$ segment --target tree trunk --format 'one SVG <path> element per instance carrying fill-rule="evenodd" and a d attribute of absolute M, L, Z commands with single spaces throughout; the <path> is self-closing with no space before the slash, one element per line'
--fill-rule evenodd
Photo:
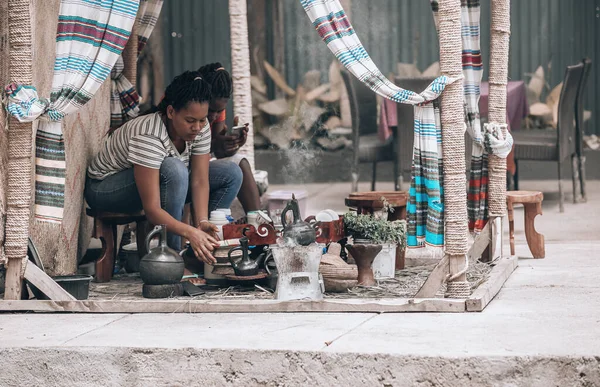
<path fill-rule="evenodd" d="M 254 140 L 252 120 L 252 105 L 250 75 L 250 57 L 248 35 L 247 10 L 247 5 L 246 0 L 229 0 L 229 9 L 231 32 L 231 55 L 233 86 L 234 115 L 239 116 L 240 124 L 249 123 L 250 127 L 247 141 L 244 147 L 240 151 L 245 154 L 252 168 L 254 168 Z"/>

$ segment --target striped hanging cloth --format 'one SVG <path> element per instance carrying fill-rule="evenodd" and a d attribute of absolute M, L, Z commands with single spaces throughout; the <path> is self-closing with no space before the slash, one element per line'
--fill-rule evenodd
<path fill-rule="evenodd" d="M 414 248 L 421 248 L 428 245 L 438 248 L 444 247 L 444 221 L 442 166 L 441 128 L 439 112 L 433 103 L 442 93 L 446 85 L 456 81 L 445 76 L 437 77 L 422 94 L 400 88 L 384 76 L 371 59 L 361 43 L 338 0 L 299 0 L 302 6 L 319 34 L 330 50 L 347 69 L 376 93 L 395 102 L 415 105 L 415 138 L 410 196 L 408 208 L 408 246 Z"/>
<path fill-rule="evenodd" d="M 465 116 L 467 131 L 473 141 L 467 204 L 469 220 L 469 229 L 478 234 L 487 223 L 488 217 L 488 157 L 490 153 L 506 159 L 512 148 L 512 138 L 509 133 L 505 139 L 496 124 L 484 125 L 483 132 L 479 112 L 480 87 L 483 73 L 480 44 L 480 0 L 461 0 L 462 42 L 462 60 L 464 83 Z M 438 26 L 438 0 L 430 0 L 436 26 Z"/>
<path fill-rule="evenodd" d="M 120 126 L 128 120 L 139 116 L 139 110 L 140 98 L 136 89 L 130 81 L 122 74 L 125 66 L 122 56 L 119 56 L 111 72 L 111 88 L 110 103 L 111 119 L 110 128 L 116 128 Z"/>
<path fill-rule="evenodd" d="M 31 122 L 40 119 L 36 135 L 35 218 L 40 221 L 56 223 L 61 223 L 63 219 L 65 175 L 66 165 L 62 119 L 68 114 L 75 112 L 89 101 L 110 74 L 111 69 L 120 55 L 130 35 L 139 5 L 139 0 L 61 0 L 59 12 L 55 63 L 51 95 L 49 99 L 39 97 L 34 86 L 9 84 L 5 89 L 7 99 L 6 106 L 7 111 L 21 122 Z"/>
<path fill-rule="evenodd" d="M 139 115 L 140 96 L 134 85 L 122 74 L 125 66 L 122 57 L 120 57 L 111 72 L 111 128 L 117 128 L 127 121 L 136 117 Z M 139 10 L 137 37 L 138 41 L 137 50 L 138 57 L 142 51 L 146 44 L 158 20 L 163 4 L 163 0 L 141 0 Z"/>

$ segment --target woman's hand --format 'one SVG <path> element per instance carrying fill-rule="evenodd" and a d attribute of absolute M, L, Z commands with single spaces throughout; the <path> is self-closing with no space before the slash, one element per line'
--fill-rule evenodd
<path fill-rule="evenodd" d="M 188 239 L 193 250 L 197 258 L 203 262 L 212 265 L 216 263 L 216 260 L 211 253 L 215 248 L 219 246 L 217 240 L 206 232 L 200 229 L 194 229 L 194 231 L 189 235 Z"/>
<path fill-rule="evenodd" d="M 218 239 L 218 227 L 215 225 L 207 221 L 203 221 L 199 224 L 198 228 L 211 236 L 216 239 Z"/>
<path fill-rule="evenodd" d="M 247 140 L 249 128 L 249 124 L 247 122 L 241 131 L 239 136 L 226 135 L 222 137 L 223 145 L 223 152 L 225 155 L 225 157 L 230 157 L 236 154 L 241 147 L 244 146 Z M 234 127 L 239 125 L 239 117 L 235 116 L 233 122 Z M 225 134 L 227 128 L 225 126 Z"/>

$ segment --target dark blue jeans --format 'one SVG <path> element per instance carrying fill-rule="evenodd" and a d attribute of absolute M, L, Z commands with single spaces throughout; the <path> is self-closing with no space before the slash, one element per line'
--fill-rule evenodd
<path fill-rule="evenodd" d="M 96 210 L 113 212 L 132 213 L 143 209 L 142 202 L 135 182 L 133 168 L 131 168 L 110 176 L 102 180 L 97 180 L 87 177 L 84 195 L 89 206 Z M 185 204 L 191 202 L 191 195 L 190 172 L 183 162 L 173 157 L 168 157 L 163 162 L 160 169 L 160 191 L 161 207 L 175 219 L 181 221 Z M 228 208 L 236 197 L 241 186 L 243 177 L 240 167 L 233 162 L 217 160 L 210 162 L 209 173 L 210 194 L 209 201 L 209 212 L 219 208 Z M 167 244 L 179 252 L 181 244 L 181 237 L 169 232 Z"/>

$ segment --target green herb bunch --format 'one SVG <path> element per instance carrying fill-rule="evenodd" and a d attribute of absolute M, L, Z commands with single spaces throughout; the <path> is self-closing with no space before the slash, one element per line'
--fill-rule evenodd
<path fill-rule="evenodd" d="M 369 240 L 375 244 L 382 244 L 395 243 L 404 248 L 406 244 L 406 221 L 400 220 L 390 222 L 384 219 L 377 218 L 371 215 L 360 215 L 353 212 L 348 212 L 343 217 L 346 234 L 351 236 L 356 239 L 362 239 Z"/>

